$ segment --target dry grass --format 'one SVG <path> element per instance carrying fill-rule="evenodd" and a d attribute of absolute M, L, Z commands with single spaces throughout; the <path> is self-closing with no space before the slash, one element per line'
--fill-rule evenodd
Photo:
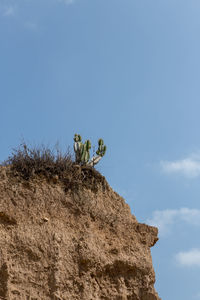
<path fill-rule="evenodd" d="M 18 148 L 14 149 L 12 153 L 4 163 L 4 165 L 10 165 L 12 170 L 21 175 L 24 179 L 28 179 L 35 175 L 42 174 L 49 178 L 50 177 L 57 175 L 60 177 L 62 177 L 64 173 L 69 172 L 71 168 L 73 163 L 72 156 L 68 150 L 64 155 L 56 146 L 53 150 L 48 148 L 43 145 L 39 147 L 29 148 L 26 143 L 22 143 Z"/>
<path fill-rule="evenodd" d="M 62 183 L 66 191 L 70 189 L 73 190 L 78 190 L 82 187 L 93 190 L 93 191 L 97 192 L 99 183 L 102 187 L 104 191 L 107 187 L 107 183 L 104 177 L 96 170 L 92 167 L 84 166 L 80 166 L 75 163 L 73 159 L 72 155 L 69 150 L 64 154 L 55 146 L 53 150 L 45 146 L 41 146 L 32 148 L 28 147 L 26 143 L 22 143 L 18 148 L 14 149 L 10 156 L 8 158 L 3 164 L 5 166 L 10 166 L 11 173 L 15 176 L 19 177 L 25 180 L 28 180 L 36 176 L 43 176 L 49 180 L 54 180 L 52 181 L 56 183 L 58 179 Z M 55 181 L 55 177 L 57 180 Z"/>

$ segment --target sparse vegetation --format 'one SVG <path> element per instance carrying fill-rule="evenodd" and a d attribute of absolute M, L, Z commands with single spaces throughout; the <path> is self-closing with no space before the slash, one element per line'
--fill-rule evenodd
<path fill-rule="evenodd" d="M 29 148 L 26 143 L 22 143 L 17 149 L 14 149 L 12 153 L 4 163 L 4 165 L 10 165 L 12 170 L 20 174 L 24 179 L 28 179 L 35 175 L 41 174 L 47 177 L 51 177 L 57 175 L 63 177 L 64 173 L 69 172 L 72 166 L 73 162 L 72 157 L 69 150 L 64 154 L 56 147 L 52 150 L 48 148 L 43 145 L 39 147 Z"/>
<path fill-rule="evenodd" d="M 99 139 L 98 142 L 98 149 L 96 152 L 97 155 L 92 157 L 92 159 L 90 159 L 90 154 L 91 144 L 90 140 L 86 140 L 85 143 L 82 143 L 82 139 L 81 135 L 77 134 L 75 134 L 74 139 L 74 145 L 75 159 L 77 164 L 90 166 L 94 167 L 101 159 L 105 154 L 106 152 L 106 145 L 104 145 L 104 143 L 103 139 Z"/>
<path fill-rule="evenodd" d="M 90 189 L 96 192 L 98 188 L 98 184 L 101 184 L 104 190 L 106 188 L 107 184 L 104 177 L 96 170 L 92 166 L 79 165 L 75 162 L 71 153 L 69 150 L 64 154 L 60 151 L 58 147 L 54 147 L 54 149 L 50 149 L 45 146 L 33 147 L 29 147 L 26 143 L 22 143 L 18 148 L 14 149 L 10 156 L 8 158 L 2 165 L 5 166 L 9 166 L 10 173 L 15 177 L 19 177 L 25 180 L 28 180 L 38 176 L 46 178 L 46 179 L 55 183 L 59 181 L 62 183 L 66 191 L 70 189 L 78 189 L 82 186 Z"/>

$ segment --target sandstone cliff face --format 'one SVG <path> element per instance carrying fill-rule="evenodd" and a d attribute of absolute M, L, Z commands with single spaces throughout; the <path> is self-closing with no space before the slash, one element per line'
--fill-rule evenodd
<path fill-rule="evenodd" d="M 150 249 L 157 241 L 157 229 L 137 222 L 136 218 L 130 213 L 129 207 L 121 197 L 111 189 L 103 177 L 90 171 L 85 172 L 79 168 L 78 172 L 83 172 L 83 178 L 89 176 L 90 180 L 85 185 L 79 182 L 66 188 L 56 177 L 52 180 L 47 181 L 44 177 L 36 177 L 30 180 L 24 180 L 17 176 L 10 174 L 9 167 L 0 167 L 0 299 L 19 300 L 45 300 L 49 299 L 62 300 L 147 300 L 160 300 L 154 289 L 155 276 L 152 264 Z"/>

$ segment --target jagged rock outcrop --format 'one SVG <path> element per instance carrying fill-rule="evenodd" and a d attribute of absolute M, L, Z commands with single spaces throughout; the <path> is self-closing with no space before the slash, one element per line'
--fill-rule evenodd
<path fill-rule="evenodd" d="M 150 249 L 157 241 L 157 228 L 138 223 L 136 219 L 130 212 L 130 208 L 120 196 L 111 189 L 104 178 L 98 173 L 91 169 L 85 169 L 75 166 L 75 171 L 82 175 L 82 179 L 72 183 L 69 179 L 66 185 L 56 177 L 51 180 L 41 176 L 36 176 L 32 179 L 26 180 L 12 174 L 9 167 L 0 167 L 0 299 L 19 300 L 46 300 L 50 299 L 61 300 L 132 300 L 160 300 L 154 288 L 155 276 L 152 264 Z"/>

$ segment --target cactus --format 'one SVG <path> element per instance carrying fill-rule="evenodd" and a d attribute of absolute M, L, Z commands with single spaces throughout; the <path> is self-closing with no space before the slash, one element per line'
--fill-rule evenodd
<path fill-rule="evenodd" d="M 81 155 L 81 163 L 83 164 L 87 164 L 90 158 L 90 155 L 91 143 L 88 139 L 83 145 Z"/>
<path fill-rule="evenodd" d="M 103 139 L 99 139 L 98 144 L 99 146 L 97 152 L 96 150 L 96 154 L 102 157 L 105 155 L 106 149 L 106 145 L 104 145 L 104 143 Z"/>
<path fill-rule="evenodd" d="M 106 152 L 106 145 L 104 145 L 104 143 L 103 139 L 99 139 L 98 142 L 98 150 L 96 152 L 97 155 L 92 158 L 87 164 L 87 165 L 92 166 L 96 165 L 101 159 L 105 154 Z"/>
<path fill-rule="evenodd" d="M 98 144 L 98 149 L 96 152 L 97 156 L 94 156 L 90 161 L 90 155 L 91 143 L 88 139 L 83 145 L 81 136 L 77 134 L 75 134 L 74 139 L 74 147 L 76 162 L 77 163 L 81 165 L 85 165 L 92 166 L 96 165 L 105 154 L 106 150 L 106 145 L 105 147 L 103 139 L 99 139 Z"/>
<path fill-rule="evenodd" d="M 81 161 L 81 157 L 83 146 L 81 135 L 75 134 L 74 139 L 74 147 L 75 155 L 76 163 L 80 163 Z"/>

